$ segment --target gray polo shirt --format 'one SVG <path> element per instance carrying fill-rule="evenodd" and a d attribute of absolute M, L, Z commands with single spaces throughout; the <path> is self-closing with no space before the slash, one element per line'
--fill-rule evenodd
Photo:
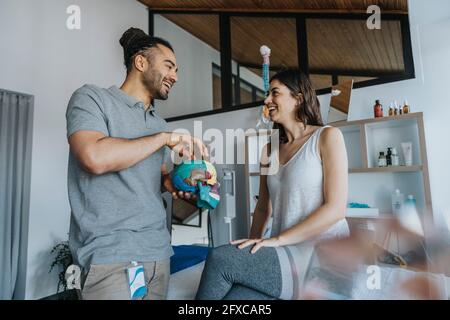
<path fill-rule="evenodd" d="M 169 149 L 164 147 L 142 161 L 125 170 L 99 175 L 90 174 L 81 167 L 72 153 L 69 154 L 68 178 L 68 189 L 71 213 L 69 244 L 76 263 L 87 270 L 91 264 L 104 264 L 135 261 L 145 262 L 168 259 L 173 253 L 170 243 L 170 236 L 167 228 L 166 215 L 161 196 L 161 166 L 164 161 L 168 161 Z M 92 85 L 85 85 L 74 92 L 69 102 L 66 114 L 67 124 L 67 137 L 80 130 L 92 130 L 101 132 L 110 137 L 130 139 L 151 135 L 168 130 L 168 126 L 164 119 L 158 116 L 152 106 L 145 112 L 144 105 L 115 86 L 105 89 Z"/>

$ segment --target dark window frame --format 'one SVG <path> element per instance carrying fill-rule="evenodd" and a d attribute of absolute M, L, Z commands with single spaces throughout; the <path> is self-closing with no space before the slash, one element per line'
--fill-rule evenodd
<path fill-rule="evenodd" d="M 177 121 L 186 119 L 195 118 L 261 106 L 263 104 L 263 100 L 241 105 L 232 105 L 232 69 L 231 32 L 230 17 L 275 17 L 296 18 L 298 65 L 301 70 L 307 74 L 324 74 L 329 75 L 334 80 L 338 76 L 371 76 L 368 74 L 363 74 L 345 70 L 309 70 L 306 22 L 307 19 L 332 19 L 355 20 L 367 20 L 370 15 L 362 13 L 304 13 L 248 12 L 197 11 L 165 10 L 154 10 L 148 9 L 149 17 L 149 34 L 154 36 L 154 14 L 184 14 L 217 15 L 219 19 L 220 49 L 221 65 L 221 87 L 222 107 L 218 109 L 178 116 L 166 118 L 167 122 Z M 415 78 L 415 70 L 413 56 L 411 37 L 409 18 L 409 14 L 386 13 L 382 13 L 382 20 L 393 20 L 400 21 L 404 62 L 405 70 L 403 74 L 398 74 L 378 77 L 377 79 L 368 80 L 354 83 L 354 89 L 406 80 Z M 316 90 L 317 95 L 329 94 L 332 87 Z M 261 68 L 261 65 L 240 65 L 246 67 Z"/>

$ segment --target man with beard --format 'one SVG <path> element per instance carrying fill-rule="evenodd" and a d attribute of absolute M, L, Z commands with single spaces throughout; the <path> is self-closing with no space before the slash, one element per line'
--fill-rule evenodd
<path fill-rule="evenodd" d="M 66 114 L 67 122 L 67 135 L 70 147 L 68 174 L 68 189 L 71 211 L 69 245 L 74 258 L 74 263 L 81 267 L 83 288 L 81 292 L 83 299 L 165 299 L 170 273 L 170 257 L 173 253 L 161 193 L 161 184 L 176 197 L 189 199 L 191 194 L 177 193 L 171 184 L 166 167 L 171 149 L 185 157 L 193 158 L 194 150 L 200 150 L 201 155 L 207 155 L 207 150 L 201 141 L 188 135 L 169 132 L 167 123 L 156 113 L 152 103 L 153 99 L 165 100 L 177 79 L 177 62 L 171 45 L 165 40 L 149 36 L 139 29 L 130 28 L 121 36 L 120 43 L 124 50 L 124 60 L 127 71 L 126 79 L 120 88 L 113 86 L 107 89 L 91 85 L 85 85 L 74 92 L 69 102 Z M 135 276 L 137 280 L 130 286 Z M 135 285 L 140 278 L 142 283 Z"/>

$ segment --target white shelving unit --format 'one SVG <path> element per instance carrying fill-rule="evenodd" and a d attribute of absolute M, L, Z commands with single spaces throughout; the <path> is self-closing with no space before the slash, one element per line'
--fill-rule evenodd
<path fill-rule="evenodd" d="M 416 197 L 418 210 L 425 214 L 432 214 L 432 206 L 424 129 L 422 112 L 402 115 L 364 120 L 338 122 L 331 124 L 339 128 L 343 134 L 347 150 L 349 165 L 349 202 L 367 203 L 372 207 L 379 208 L 381 218 L 387 218 L 392 215 L 391 204 L 391 195 L 397 188 L 406 196 L 411 194 Z M 388 147 L 395 147 L 400 157 L 400 164 L 405 164 L 401 147 L 401 142 L 412 142 L 413 165 L 409 166 L 399 165 L 401 166 L 377 167 L 377 161 L 380 150 L 386 152 Z"/>

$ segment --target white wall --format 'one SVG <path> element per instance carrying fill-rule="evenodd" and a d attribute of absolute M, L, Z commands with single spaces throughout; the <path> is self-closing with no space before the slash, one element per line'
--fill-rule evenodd
<path fill-rule="evenodd" d="M 213 102 L 212 89 L 212 63 L 220 64 L 220 53 L 208 45 L 160 15 L 155 15 L 154 22 L 154 35 L 168 40 L 174 48 L 179 68 L 179 81 L 173 88 L 169 99 L 165 101 L 156 101 L 156 106 L 160 115 L 164 117 L 170 117 L 210 110 L 212 109 Z"/>
<path fill-rule="evenodd" d="M 410 0 L 409 5 L 412 42 L 416 73 L 416 79 L 353 90 L 349 116 L 349 120 L 369 118 L 373 116 L 373 106 L 376 99 L 380 99 L 385 105 L 394 99 L 401 101 L 407 98 L 413 112 L 423 112 L 428 156 L 434 214 L 439 218 L 443 212 L 450 218 L 450 207 L 448 203 L 448 194 L 450 190 L 450 170 L 448 170 L 448 159 L 450 159 L 450 149 L 446 140 L 450 135 L 450 127 L 447 123 L 450 118 L 450 109 L 448 105 L 448 87 L 450 83 L 450 43 L 447 39 L 450 32 L 450 1 L 446 0 Z M 254 127 L 259 113 L 258 107 L 234 112 L 214 115 L 197 119 L 203 121 L 203 128 L 217 128 L 221 130 L 241 128 L 245 129 Z M 169 123 L 172 128 L 186 128 L 193 132 L 192 119 Z M 322 116 L 327 120 L 330 95 L 319 96 L 322 107 Z"/>
<path fill-rule="evenodd" d="M 32 163 L 30 218 L 26 298 L 31 299 L 39 298 L 56 292 L 57 273 L 48 274 L 51 258 L 49 254 L 53 245 L 68 238 L 70 210 L 67 193 L 67 173 L 68 149 L 66 134 L 65 110 L 71 94 L 75 89 L 86 83 L 93 83 L 101 86 L 108 87 L 114 84 L 120 85 L 124 78 L 123 53 L 118 41 L 121 35 L 128 27 L 133 26 L 148 30 L 148 15 L 146 7 L 133 0 L 124 1 L 120 0 L 43 0 L 39 1 L 21 0 L 1 0 L 0 5 L 0 87 L 35 95 L 34 129 Z M 81 11 L 81 30 L 70 31 L 66 27 L 66 8 L 72 4 L 80 5 Z"/>
<path fill-rule="evenodd" d="M 212 110 L 213 102 L 212 77 L 212 62 L 220 67 L 220 52 L 160 15 L 156 14 L 154 17 L 154 32 L 155 36 L 161 37 L 169 41 L 174 48 L 177 60 L 179 66 L 178 81 L 172 89 L 169 100 L 164 101 L 156 101 L 156 106 L 159 114 L 165 118 L 195 113 Z M 262 89 L 263 82 L 262 78 L 245 68 L 240 67 L 240 77 L 251 84 Z M 233 74 L 236 74 L 237 70 L 236 63 L 232 62 Z"/>

